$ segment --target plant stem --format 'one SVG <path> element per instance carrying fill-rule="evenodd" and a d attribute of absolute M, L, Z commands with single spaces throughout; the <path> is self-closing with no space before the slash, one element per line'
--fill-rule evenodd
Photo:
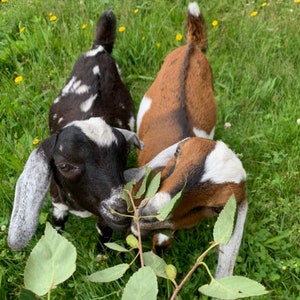
<path fill-rule="evenodd" d="M 133 219 L 136 224 L 137 232 L 138 244 L 138 248 L 140 259 L 141 267 L 144 267 L 144 263 L 142 247 L 142 242 L 140 228 L 138 213 L 137 209 L 136 207 L 132 196 L 131 193 L 128 192 L 129 197 L 134 211 L 134 217 Z"/>
<path fill-rule="evenodd" d="M 202 262 L 203 260 L 210 250 L 219 245 L 219 243 L 217 243 L 213 242 L 209 248 L 198 257 L 194 265 L 193 266 L 180 283 L 176 288 L 173 293 L 170 299 L 171 300 L 175 300 L 175 298 L 183 286 L 193 273 L 201 264 L 205 267 L 211 279 L 214 279 L 206 264 Z"/>

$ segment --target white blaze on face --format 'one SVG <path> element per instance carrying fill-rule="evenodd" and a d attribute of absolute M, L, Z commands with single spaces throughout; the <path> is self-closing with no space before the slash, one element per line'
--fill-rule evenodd
<path fill-rule="evenodd" d="M 89 118 L 91 119 L 80 121 L 76 121 L 72 122 L 66 126 L 75 126 L 81 129 L 84 134 L 91 140 L 95 142 L 98 146 L 109 146 L 113 143 L 118 141 L 113 133 L 112 129 L 103 119 L 99 118 Z"/>
<path fill-rule="evenodd" d="M 217 184 L 228 182 L 240 183 L 246 179 L 246 174 L 241 162 L 237 157 L 232 150 L 227 147 L 223 142 L 217 141 L 216 145 L 212 152 L 207 156 L 205 163 L 205 172 L 202 178 L 201 177 L 201 182 L 210 181 Z"/>
<path fill-rule="evenodd" d="M 139 130 L 139 128 L 142 121 L 142 119 L 146 112 L 150 109 L 152 101 L 151 99 L 146 96 L 144 96 L 141 102 L 137 116 L 137 133 Z"/>

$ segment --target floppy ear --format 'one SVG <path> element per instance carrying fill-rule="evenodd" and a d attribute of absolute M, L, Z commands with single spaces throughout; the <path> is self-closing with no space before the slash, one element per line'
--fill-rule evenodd
<path fill-rule="evenodd" d="M 126 141 L 135 146 L 140 150 L 142 150 L 144 145 L 143 146 L 143 142 L 139 140 L 138 136 L 134 132 L 124 129 L 114 127 L 114 129 L 118 130 L 121 134 L 122 133 L 126 140 Z"/>
<path fill-rule="evenodd" d="M 39 213 L 44 197 L 48 190 L 51 176 L 49 160 L 42 146 L 45 146 L 45 142 L 50 140 L 50 138 L 43 142 L 40 146 L 31 153 L 25 165 L 24 169 L 17 182 L 15 190 L 15 195 L 12 214 L 9 227 L 8 238 L 8 245 L 15 250 L 19 250 L 24 247 L 34 234 L 38 225 Z"/>

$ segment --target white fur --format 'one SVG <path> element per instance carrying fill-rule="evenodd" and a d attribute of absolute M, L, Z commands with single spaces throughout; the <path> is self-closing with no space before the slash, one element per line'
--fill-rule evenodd
<path fill-rule="evenodd" d="M 100 46 L 97 47 L 97 48 L 90 50 L 85 53 L 85 56 L 88 57 L 96 56 L 99 52 L 103 52 L 104 51 L 104 47 L 100 45 Z"/>
<path fill-rule="evenodd" d="M 200 10 L 198 4 L 195 2 L 191 2 L 193 3 L 189 3 L 188 8 L 189 13 L 196 17 L 199 17 L 200 15 Z"/>
<path fill-rule="evenodd" d="M 128 125 L 131 131 L 134 131 L 135 122 L 135 118 L 133 117 L 131 117 L 129 121 Z"/>
<path fill-rule="evenodd" d="M 82 112 L 86 112 L 91 109 L 92 106 L 94 102 L 97 97 L 97 94 L 93 95 L 92 95 L 80 105 L 81 110 Z"/>
<path fill-rule="evenodd" d="M 147 97 L 148 96 L 144 96 L 140 104 L 139 109 L 137 116 L 137 132 L 139 132 L 139 128 L 142 121 L 142 119 L 146 112 L 150 109 L 152 101 L 152 99 Z"/>
<path fill-rule="evenodd" d="M 53 216 L 58 219 L 64 219 L 68 213 L 68 208 L 65 204 L 61 203 L 57 203 L 53 202 Z"/>
<path fill-rule="evenodd" d="M 54 101 L 53 103 L 55 104 L 59 102 L 60 98 L 61 97 L 57 97 Z"/>
<path fill-rule="evenodd" d="M 100 74 L 100 69 L 98 65 L 97 65 L 93 67 L 93 74 L 96 75 L 100 75 L 101 73 Z"/>
<path fill-rule="evenodd" d="M 70 214 L 71 213 L 74 215 L 78 216 L 82 218 L 86 218 L 91 216 L 94 215 L 90 212 L 86 211 L 84 211 L 70 210 Z"/>
<path fill-rule="evenodd" d="M 117 142 L 117 140 L 114 134 L 113 133 L 112 129 L 102 118 L 96 117 L 98 118 L 91 118 L 87 120 L 77 121 L 75 121 L 70 123 L 65 127 L 73 125 L 81 129 L 84 134 L 90 139 L 95 142 L 98 146 L 110 146 L 113 142 Z"/>
<path fill-rule="evenodd" d="M 215 275 L 215 279 L 231 276 L 233 272 L 234 266 L 241 242 L 243 234 L 244 226 L 247 214 L 248 208 L 248 204 L 246 200 L 245 200 L 238 205 L 237 214 L 237 219 L 234 231 L 229 241 L 226 245 L 221 244 L 219 247 L 219 252 L 218 263 Z"/>
<path fill-rule="evenodd" d="M 66 85 L 63 89 L 62 91 L 62 95 L 69 93 L 71 91 L 72 87 L 76 80 L 76 78 L 77 77 L 73 76 Z"/>
<path fill-rule="evenodd" d="M 77 94 L 83 94 L 88 92 L 90 88 L 91 87 L 84 84 L 83 84 L 79 86 L 73 91 Z"/>
<path fill-rule="evenodd" d="M 62 122 L 64 119 L 62 116 L 61 119 L 60 117 L 57 123 L 58 123 L 58 124 Z"/>
<path fill-rule="evenodd" d="M 206 138 L 209 139 L 213 139 L 215 130 L 215 129 L 214 127 L 210 133 L 207 133 L 203 130 L 199 129 L 195 127 L 193 129 L 193 133 L 194 133 L 196 137 Z"/>
<path fill-rule="evenodd" d="M 156 235 L 157 241 L 157 243 L 155 243 L 159 246 L 162 245 L 170 240 L 170 237 L 164 234 L 160 233 Z"/>
<path fill-rule="evenodd" d="M 207 157 L 205 163 L 205 172 L 202 178 L 201 177 L 201 182 L 210 181 L 218 184 L 226 182 L 230 182 L 239 183 L 246 179 L 246 174 L 241 162 L 237 157 L 232 150 L 227 147 L 223 142 L 217 141 L 215 147 Z"/>

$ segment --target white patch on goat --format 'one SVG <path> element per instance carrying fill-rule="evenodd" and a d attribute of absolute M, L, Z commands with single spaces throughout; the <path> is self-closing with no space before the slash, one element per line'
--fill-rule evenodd
<path fill-rule="evenodd" d="M 193 3 L 189 3 L 188 8 L 189 13 L 196 17 L 199 17 L 200 15 L 200 10 L 198 4 L 195 2 L 191 2 Z"/>
<path fill-rule="evenodd" d="M 53 103 L 55 104 L 59 102 L 60 101 L 60 97 L 57 97 L 54 101 Z"/>
<path fill-rule="evenodd" d="M 94 117 L 96 118 L 91 118 L 87 120 L 77 121 L 71 122 L 65 127 L 70 126 L 75 126 L 81 129 L 84 134 L 90 139 L 95 142 L 98 146 L 110 146 L 113 142 L 117 142 L 117 140 L 114 134 L 113 133 L 112 129 L 103 119 L 99 117 Z"/>
<path fill-rule="evenodd" d="M 213 139 L 215 130 L 215 129 L 214 127 L 210 133 L 208 133 L 210 134 L 206 133 L 206 131 L 199 129 L 195 127 L 193 129 L 193 133 L 194 133 L 196 137 L 206 138 L 209 139 Z"/>
<path fill-rule="evenodd" d="M 70 214 L 71 212 L 72 214 L 82 218 L 86 218 L 91 216 L 94 215 L 90 212 L 86 211 L 84 211 L 70 210 Z"/>
<path fill-rule="evenodd" d="M 128 125 L 131 131 L 134 131 L 135 122 L 135 118 L 132 116 L 129 121 Z"/>
<path fill-rule="evenodd" d="M 52 118 L 54 120 L 56 120 L 58 116 L 57 113 L 55 113 Z"/>
<path fill-rule="evenodd" d="M 170 237 L 164 234 L 160 233 L 156 235 L 157 241 L 157 243 L 155 243 L 159 246 L 162 245 L 170 240 Z"/>
<path fill-rule="evenodd" d="M 117 63 L 115 63 L 119 76 L 122 78 L 122 74 L 121 69 Z"/>
<path fill-rule="evenodd" d="M 91 87 L 84 84 L 81 85 L 77 88 L 76 89 L 74 92 L 77 94 L 83 94 L 88 92 L 90 88 Z"/>
<path fill-rule="evenodd" d="M 246 174 L 241 162 L 237 157 L 233 151 L 227 147 L 227 145 L 220 141 L 217 141 L 215 148 L 210 152 L 205 161 L 205 172 L 202 178 L 201 177 L 201 182 L 210 181 L 217 184 L 228 182 L 240 183 L 246 179 Z"/>
<path fill-rule="evenodd" d="M 91 57 L 97 55 L 97 53 L 102 52 L 104 51 L 104 47 L 100 45 L 101 46 L 97 46 L 97 48 L 87 51 L 85 54 L 86 57 Z"/>
<path fill-rule="evenodd" d="M 97 97 L 97 94 L 93 95 L 92 95 L 80 105 L 80 108 L 82 112 L 86 112 L 91 109 L 92 105 L 93 105 L 94 101 Z"/>
<path fill-rule="evenodd" d="M 74 76 L 73 76 L 63 89 L 62 92 L 62 94 L 66 94 L 70 92 L 75 81 L 76 81 L 76 77 Z"/>
<path fill-rule="evenodd" d="M 68 208 L 65 204 L 61 203 L 54 203 L 53 201 L 53 216 L 57 219 L 64 219 L 68 213 Z"/>
<path fill-rule="evenodd" d="M 62 153 L 63 149 L 63 146 L 61 145 L 60 144 L 59 149 Z"/>
<path fill-rule="evenodd" d="M 58 121 L 57 124 L 60 124 L 64 119 L 62 116 Z"/>
<path fill-rule="evenodd" d="M 76 80 L 78 81 L 75 81 L 71 87 L 71 89 L 69 89 L 73 92 L 76 92 L 76 90 L 81 84 L 81 80 Z"/>
<path fill-rule="evenodd" d="M 137 133 L 139 130 L 139 128 L 142 121 L 142 119 L 146 112 L 150 109 L 152 101 L 152 99 L 147 97 L 148 96 L 144 96 L 140 104 L 139 110 L 137 116 Z"/>
<path fill-rule="evenodd" d="M 93 67 L 93 71 L 92 69 L 94 75 L 101 75 L 99 66 L 97 65 Z"/>

